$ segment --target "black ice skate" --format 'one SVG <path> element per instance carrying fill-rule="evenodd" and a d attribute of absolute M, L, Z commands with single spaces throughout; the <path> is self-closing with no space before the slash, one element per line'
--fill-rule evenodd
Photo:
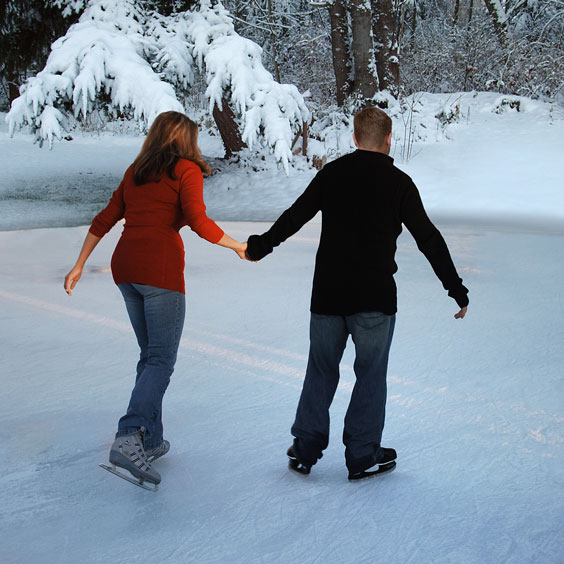
<path fill-rule="evenodd" d="M 348 479 L 351 481 L 358 480 L 376 475 L 393 471 L 396 466 L 396 462 L 397 454 L 395 450 L 390 448 L 381 448 L 377 463 L 367 469 L 353 473 L 349 472 Z"/>
<path fill-rule="evenodd" d="M 298 461 L 298 460 L 294 454 L 292 446 L 291 448 L 290 446 L 287 452 L 287 455 L 289 459 L 289 469 L 290 469 L 300 474 L 305 475 L 310 474 L 311 467 L 310 465 L 306 465 Z"/>

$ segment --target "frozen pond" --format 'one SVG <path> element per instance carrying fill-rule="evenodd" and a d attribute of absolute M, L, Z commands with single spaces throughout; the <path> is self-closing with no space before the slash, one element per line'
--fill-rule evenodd
<path fill-rule="evenodd" d="M 110 278 L 109 261 L 120 227 L 103 239 L 71 299 L 63 292 L 62 281 L 80 247 L 86 227 L 0 232 L 0 325 L 2 392 L 0 399 L 0 448 L 4 463 L 0 481 L 0 561 L 7 564 L 133 562 L 261 564 L 297 562 L 327 564 L 391 562 L 498 564 L 502 562 L 557 564 L 562 562 L 564 435 L 564 292 L 564 238 L 558 235 L 440 226 L 470 293 L 470 311 L 464 321 L 455 321 L 456 304 L 448 297 L 409 235 L 401 235 L 398 256 L 399 315 L 390 363 L 388 412 L 384 444 L 399 451 L 396 472 L 359 483 L 348 483 L 341 441 L 342 421 L 354 379 L 350 346 L 343 360 L 342 381 L 333 404 L 331 441 L 324 457 L 305 479 L 287 471 L 285 452 L 305 367 L 310 286 L 319 225 L 315 220 L 259 264 L 243 263 L 231 252 L 209 245 L 184 229 L 187 252 L 187 319 L 176 370 L 165 400 L 165 435 L 172 443 L 171 453 L 156 464 L 164 479 L 157 495 L 138 489 L 97 468 L 106 459 L 117 420 L 126 406 L 134 376 L 136 346 L 120 295 Z M 240 240 L 265 229 L 267 224 L 222 222 L 221 226 Z"/>

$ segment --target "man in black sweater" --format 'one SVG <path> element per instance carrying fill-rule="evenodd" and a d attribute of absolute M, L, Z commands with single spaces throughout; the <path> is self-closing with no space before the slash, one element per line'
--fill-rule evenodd
<path fill-rule="evenodd" d="M 468 293 L 456 271 L 443 237 L 427 216 L 418 191 L 411 178 L 394 166 L 390 153 L 392 122 L 388 115 L 378 108 L 368 107 L 355 114 L 353 139 L 358 149 L 327 164 L 315 177 L 301 196 L 287 209 L 266 233 L 248 238 L 247 258 L 259 261 L 321 211 L 322 229 L 316 259 L 311 302 L 310 347 L 307 370 L 292 432 L 295 441 L 288 451 L 291 469 L 307 475 L 329 443 L 329 409 L 339 381 L 339 366 L 349 334 L 353 339 L 356 355 L 354 366 L 356 381 L 346 415 L 343 437 L 349 479 L 355 480 L 395 468 L 396 451 L 380 446 L 385 417 L 387 364 L 397 309 L 397 293 L 393 275 L 398 270 L 395 262 L 396 242 L 404 224 L 413 236 L 421 252 L 425 255 L 444 287 L 461 308 L 454 317 L 461 320 L 467 312 Z"/>

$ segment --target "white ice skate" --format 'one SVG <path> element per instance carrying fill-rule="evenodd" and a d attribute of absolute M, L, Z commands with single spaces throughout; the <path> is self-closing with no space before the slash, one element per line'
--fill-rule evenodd
<path fill-rule="evenodd" d="M 145 449 L 145 453 L 149 462 L 152 463 L 159 458 L 160 458 L 169 452 L 170 448 L 170 444 L 168 440 L 163 440 L 161 444 L 156 447 L 152 449 Z"/>
<path fill-rule="evenodd" d="M 100 467 L 133 484 L 153 492 L 158 491 L 158 486 L 161 481 L 160 474 L 152 468 L 150 463 L 144 450 L 141 431 L 137 433 L 117 438 L 114 442 L 111 448 L 109 458 L 110 466 L 100 463 Z M 118 470 L 118 467 L 129 472 L 131 476 Z M 146 481 L 153 486 L 145 484 Z"/>

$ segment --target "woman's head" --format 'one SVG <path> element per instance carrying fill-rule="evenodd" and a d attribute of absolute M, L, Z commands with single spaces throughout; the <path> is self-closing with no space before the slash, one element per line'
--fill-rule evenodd
<path fill-rule="evenodd" d="M 136 184 L 142 184 L 152 180 L 157 180 L 165 172 L 172 177 L 174 169 L 179 158 L 190 160 L 198 164 L 204 173 L 210 174 L 211 170 L 209 166 L 203 159 L 197 143 L 198 135 L 197 125 L 185 115 L 179 112 L 170 111 L 159 114 L 150 128 L 140 153 L 134 163 L 135 174 L 134 179 Z"/>

